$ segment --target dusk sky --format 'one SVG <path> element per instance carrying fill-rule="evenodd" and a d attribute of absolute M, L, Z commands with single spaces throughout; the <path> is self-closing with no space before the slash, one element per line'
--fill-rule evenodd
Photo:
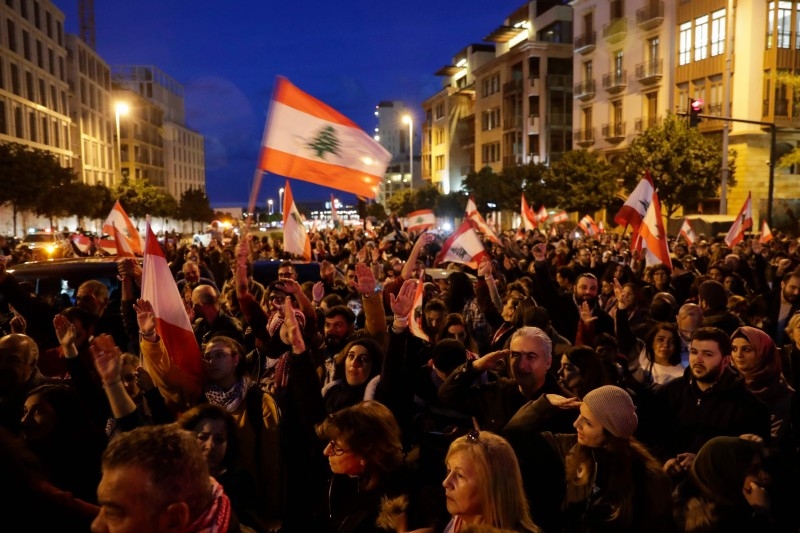
<path fill-rule="evenodd" d="M 383 0 L 295 1 L 234 0 L 227 2 L 200 0 L 138 0 L 134 2 L 95 1 L 96 49 L 109 65 L 154 65 L 184 86 L 187 125 L 205 136 L 207 192 L 213 206 L 247 204 L 275 77 L 282 74 L 297 86 L 348 116 L 369 133 L 376 127 L 375 106 L 382 100 L 401 100 L 416 110 L 416 137 L 420 137 L 421 102 L 441 89 L 442 79 L 433 74 L 466 45 L 480 42 L 526 1 L 522 0 L 409 0 L 394 3 Z M 297 201 L 328 199 L 331 190 L 295 180 L 291 184 Z M 67 32 L 78 34 L 78 0 L 54 0 L 65 14 Z M 269 197 L 276 201 L 284 179 L 269 174 L 264 177 L 258 200 L 262 206 Z M 336 194 L 344 200 L 353 196 Z"/>

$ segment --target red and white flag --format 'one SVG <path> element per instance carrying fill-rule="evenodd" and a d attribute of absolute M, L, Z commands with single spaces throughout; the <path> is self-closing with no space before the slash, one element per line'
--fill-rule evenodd
<path fill-rule="evenodd" d="M 474 227 L 489 238 L 493 242 L 502 246 L 502 242 L 495 232 L 487 223 L 478 211 L 475 203 L 471 195 L 466 206 L 466 215 L 467 219 L 472 221 Z"/>
<path fill-rule="evenodd" d="M 113 232 L 114 242 L 116 249 L 116 255 L 120 257 L 136 257 L 133 251 L 132 245 L 128 238 L 124 236 L 115 223 L 113 226 Z"/>
<path fill-rule="evenodd" d="M 734 246 L 744 239 L 744 235 L 746 231 L 752 228 L 753 224 L 752 213 L 751 194 L 749 192 L 748 196 L 740 211 L 728 232 L 724 240 L 728 246 L 732 247 Z"/>
<path fill-rule="evenodd" d="M 588 236 L 593 236 L 599 234 L 600 232 L 599 228 L 591 216 L 587 214 L 580 220 L 577 226 Z"/>
<path fill-rule="evenodd" d="M 259 168 L 265 171 L 287 177 L 306 181 L 352 193 L 367 198 L 375 198 L 392 155 L 354 122 L 331 107 L 301 90 L 284 78 L 278 77 L 271 103 L 265 131 Z M 251 192 L 251 204 L 260 187 L 260 175 L 258 175 Z"/>
<path fill-rule="evenodd" d="M 634 231 L 638 231 L 644 217 L 650 204 L 653 195 L 654 187 L 648 170 L 644 176 L 638 184 L 614 218 L 615 222 L 620 225 L 629 225 L 633 227 Z"/>
<path fill-rule="evenodd" d="M 439 264 L 443 262 L 450 262 L 464 264 L 476 269 L 481 260 L 488 255 L 480 239 L 467 219 L 462 224 L 444 243 L 440 252 L 435 259 L 435 264 Z"/>
<path fill-rule="evenodd" d="M 284 251 L 300 256 L 306 261 L 311 261 L 311 249 L 310 240 L 301 215 L 295 204 L 289 182 L 287 179 L 285 187 L 284 200 L 284 214 L 283 218 L 284 232 Z"/>
<path fill-rule="evenodd" d="M 374 227 L 369 217 L 366 221 L 365 228 L 365 232 L 369 237 L 373 239 L 377 238 L 377 235 L 374 229 Z"/>
<path fill-rule="evenodd" d="M 762 227 L 761 234 L 759 240 L 760 244 L 765 244 L 771 241 L 773 238 L 771 231 L 766 219 L 762 221 Z"/>
<path fill-rule="evenodd" d="M 536 229 L 535 228 L 537 224 L 535 214 L 528 204 L 523 193 L 521 196 L 521 210 L 522 226 L 525 231 Z"/>
<path fill-rule="evenodd" d="M 568 213 L 563 210 L 553 215 L 553 223 L 558 224 L 566 222 L 569 220 Z"/>
<path fill-rule="evenodd" d="M 669 253 L 669 246 L 667 240 L 667 234 L 665 230 L 659 202 L 655 189 L 652 193 L 651 200 L 642 222 L 639 228 L 638 234 L 641 239 L 641 247 L 645 252 L 646 265 L 665 264 L 671 269 L 672 265 Z"/>
<path fill-rule="evenodd" d="M 171 362 L 196 379 L 202 379 L 201 353 L 185 308 L 184 302 L 159 243 L 148 222 L 142 277 L 142 298 L 151 302 L 155 315 L 157 332 L 163 341 L 169 358 Z"/>
<path fill-rule="evenodd" d="M 522 226 L 518 227 L 515 233 L 515 241 L 520 241 L 524 240 L 525 236 L 525 234 L 522 228 Z"/>
<path fill-rule="evenodd" d="M 409 213 L 407 218 L 408 224 L 408 231 L 410 232 L 423 230 L 433 228 L 436 222 L 434 212 L 429 209 L 427 210 L 420 210 Z"/>
<path fill-rule="evenodd" d="M 409 314 L 409 329 L 412 334 L 421 339 L 427 342 L 430 342 L 430 338 L 424 331 L 422 328 L 422 320 L 424 319 L 423 308 L 424 284 L 422 280 L 424 279 L 424 272 L 420 274 L 420 279 L 417 283 L 413 306 Z"/>
<path fill-rule="evenodd" d="M 92 243 L 90 237 L 83 234 L 76 234 L 72 236 L 72 242 L 80 252 L 84 254 L 88 254 Z"/>
<path fill-rule="evenodd" d="M 683 222 L 678 235 L 684 237 L 688 245 L 692 245 L 696 242 L 697 238 L 696 234 L 688 218 L 685 218 Z"/>
<path fill-rule="evenodd" d="M 544 205 L 542 205 L 537 213 L 536 218 L 538 223 L 543 223 L 547 221 L 549 217 L 547 210 Z"/>
<path fill-rule="evenodd" d="M 102 231 L 106 234 L 113 236 L 115 224 L 120 229 L 123 235 L 129 239 L 132 248 L 135 254 L 139 255 L 143 254 L 144 243 L 135 226 L 123 208 L 118 199 L 102 226 Z"/>

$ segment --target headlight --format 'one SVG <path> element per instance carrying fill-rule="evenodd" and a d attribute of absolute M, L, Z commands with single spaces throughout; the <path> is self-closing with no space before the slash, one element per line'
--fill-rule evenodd
<path fill-rule="evenodd" d="M 49 245 L 47 245 L 46 248 L 45 248 L 48 254 L 48 255 L 52 255 L 56 250 L 57 248 L 55 245 L 51 244 Z"/>

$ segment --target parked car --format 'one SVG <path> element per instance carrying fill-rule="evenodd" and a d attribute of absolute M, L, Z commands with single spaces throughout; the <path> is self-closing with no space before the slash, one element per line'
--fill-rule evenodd
<path fill-rule="evenodd" d="M 31 250 L 35 260 L 55 259 L 72 256 L 72 249 L 70 244 L 61 232 L 53 232 L 37 231 L 35 232 L 26 234 L 22 241 L 17 245 L 17 249 L 21 249 L 24 246 Z"/>

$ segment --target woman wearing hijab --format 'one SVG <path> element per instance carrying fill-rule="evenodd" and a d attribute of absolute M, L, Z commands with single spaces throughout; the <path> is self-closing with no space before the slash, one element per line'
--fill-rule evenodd
<path fill-rule="evenodd" d="M 747 325 L 737 329 L 732 336 L 732 364 L 744 378 L 746 388 L 763 403 L 768 407 L 770 413 L 771 435 L 771 446 L 786 450 L 791 444 L 792 408 L 795 392 L 788 384 L 782 375 L 781 358 L 772 338 L 762 330 Z"/>

